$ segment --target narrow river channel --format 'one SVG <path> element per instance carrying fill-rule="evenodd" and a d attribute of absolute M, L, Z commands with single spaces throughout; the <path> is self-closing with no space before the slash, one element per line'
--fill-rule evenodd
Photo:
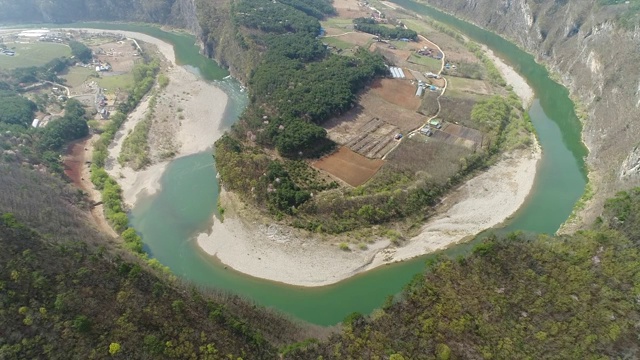
<path fill-rule="evenodd" d="M 315 288 L 300 288 L 250 277 L 228 269 L 200 250 L 193 236 L 210 229 L 211 215 L 215 212 L 218 193 L 215 166 L 210 151 L 174 160 L 161 179 L 162 190 L 140 202 L 130 213 L 131 224 L 142 234 L 148 252 L 170 268 L 175 274 L 199 285 L 237 293 L 266 306 L 276 308 L 297 318 L 321 325 L 331 325 L 339 322 L 351 312 L 369 313 L 382 305 L 389 296 L 399 293 L 412 278 L 424 270 L 425 262 L 433 255 L 383 267 L 330 286 Z M 583 159 L 587 152 L 580 140 L 581 128 L 566 89 L 551 80 L 545 68 L 535 63 L 533 57 L 496 35 L 410 0 L 392 0 L 397 4 L 424 16 L 430 16 L 461 31 L 476 41 L 485 44 L 519 71 L 535 90 L 537 97 L 529 112 L 543 149 L 543 154 L 534 188 L 527 202 L 500 232 L 519 230 L 544 233 L 554 233 L 569 215 L 573 206 L 584 190 L 586 175 Z M 237 119 L 247 102 L 246 95 L 235 81 L 222 79 L 228 74 L 212 61 L 200 55 L 193 36 L 166 32 L 151 26 L 127 24 L 83 23 L 72 26 L 142 32 L 174 44 L 178 64 L 194 69 L 205 81 L 215 81 L 230 97 L 224 116 L 224 126 L 228 127 Z M 452 257 L 469 252 L 477 240 L 443 251 Z"/>

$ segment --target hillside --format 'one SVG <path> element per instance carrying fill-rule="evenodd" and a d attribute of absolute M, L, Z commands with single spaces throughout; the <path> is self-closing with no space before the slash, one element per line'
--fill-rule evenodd
<path fill-rule="evenodd" d="M 637 358 L 639 352 L 637 323 L 640 318 L 640 306 L 637 301 L 640 272 L 639 233 L 640 187 L 607 201 L 606 210 L 593 230 L 582 231 L 570 236 L 552 237 L 514 234 L 504 238 L 490 237 L 475 249 L 473 255 L 457 259 L 440 259 L 429 266 L 429 272 L 416 278 L 397 301 L 390 300 L 383 308 L 366 317 L 356 313 L 345 319 L 343 332 L 324 343 L 307 343 L 288 353 L 288 359 L 346 359 L 371 358 L 402 359 L 596 359 L 607 358 L 628 359 Z"/>
<path fill-rule="evenodd" d="M 542 1 L 517 0 L 508 2 L 489 0 L 482 1 L 458 0 L 451 1 L 429 0 L 430 5 L 491 30 L 513 41 L 536 56 L 538 60 L 548 65 L 553 72 L 559 74 L 559 81 L 569 88 L 576 101 L 578 113 L 583 123 L 583 138 L 589 150 L 588 163 L 595 194 L 582 214 L 583 220 L 569 228 L 576 229 L 582 224 L 592 222 L 602 208 L 605 199 L 612 196 L 618 190 L 631 188 L 640 184 L 640 149 L 637 135 L 640 131 L 640 122 L 634 121 L 640 114 L 640 96 L 637 65 L 640 60 L 638 30 L 639 20 L 638 1 L 625 2 L 605 1 Z"/>
<path fill-rule="evenodd" d="M 216 359 L 220 358 L 275 359 L 278 346 L 306 337 L 305 330 L 274 313 L 267 311 L 234 296 L 209 291 L 203 292 L 164 274 L 159 274 L 88 225 L 81 196 L 62 181 L 43 174 L 3 163 L 0 167 L 0 245 L 3 250 L 0 256 L 0 320 L 3 325 L 0 331 L 0 358 L 5 359 L 46 357 L 52 359 L 70 359 L 107 358 L 110 354 L 116 358 L 187 358 Z"/>

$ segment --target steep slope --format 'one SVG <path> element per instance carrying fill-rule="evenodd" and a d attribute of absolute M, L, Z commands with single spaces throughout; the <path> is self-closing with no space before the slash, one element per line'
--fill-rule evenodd
<path fill-rule="evenodd" d="M 304 330 L 277 314 L 267 311 L 234 296 L 212 292 L 205 293 L 183 284 L 166 274 L 159 274 L 87 225 L 85 213 L 75 206 L 83 198 L 59 179 L 14 165 L 0 164 L 0 262 L 0 359 L 47 357 L 53 359 L 119 357 L 141 359 L 172 358 L 219 358 L 272 359 L 277 356 L 277 347 L 306 336 Z"/>
<path fill-rule="evenodd" d="M 640 184 L 640 152 L 638 136 L 640 132 L 640 89 L 638 64 L 640 60 L 640 28 L 637 17 L 637 4 L 603 5 L 604 1 L 598 2 L 583 0 L 562 1 L 500 0 L 429 0 L 429 4 L 495 32 L 515 42 L 549 66 L 553 72 L 560 74 L 559 81 L 568 87 L 579 105 L 578 114 L 584 122 L 583 139 L 590 151 L 587 159 L 596 194 L 583 214 L 583 223 L 589 223 L 601 209 L 605 199 L 621 189 L 627 189 Z"/>
<path fill-rule="evenodd" d="M 306 343 L 287 353 L 287 359 L 309 359 L 322 357 L 326 359 L 366 358 L 411 359 L 600 359 L 605 358 L 628 359 L 637 358 L 639 352 L 637 323 L 640 318 L 640 307 L 637 300 L 640 277 L 639 233 L 640 187 L 607 202 L 606 211 L 597 230 L 582 231 L 570 236 L 529 238 L 513 235 L 503 239 L 490 239 L 476 248 L 473 255 L 456 260 L 442 259 L 432 265 L 429 273 L 416 278 L 395 304 L 391 302 L 367 318 L 355 314 L 346 319 L 343 333 L 324 343 Z"/>

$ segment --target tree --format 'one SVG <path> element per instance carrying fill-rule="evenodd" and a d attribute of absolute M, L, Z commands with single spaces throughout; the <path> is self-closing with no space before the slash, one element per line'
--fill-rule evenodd
<path fill-rule="evenodd" d="M 121 347 L 119 343 L 115 342 L 109 345 L 109 354 L 113 356 L 119 353 L 121 349 Z"/>
<path fill-rule="evenodd" d="M 72 53 L 76 58 L 84 63 L 90 62 L 93 56 L 91 49 L 85 45 L 77 41 L 71 40 L 69 44 Z"/>
<path fill-rule="evenodd" d="M 29 126 L 34 118 L 34 113 L 37 109 L 37 105 L 31 101 L 23 97 L 12 91 L 6 90 L 0 90 L 0 122 L 11 124 L 17 124 L 25 126 Z"/>

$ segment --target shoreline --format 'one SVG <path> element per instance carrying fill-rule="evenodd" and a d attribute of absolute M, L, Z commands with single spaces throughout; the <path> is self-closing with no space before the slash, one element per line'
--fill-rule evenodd
<path fill-rule="evenodd" d="M 542 152 L 536 137 L 532 134 L 533 145 L 527 149 L 514 151 L 503 155 L 499 162 L 451 192 L 439 207 L 438 213 L 423 225 L 419 234 L 400 247 L 391 246 L 390 240 L 380 240 L 361 250 L 351 246 L 350 251 L 339 250 L 338 244 L 323 241 L 322 235 L 303 233 L 295 229 L 272 223 L 251 223 L 238 214 L 242 205 L 234 194 L 221 190 L 220 199 L 226 209 L 224 222 L 212 216 L 213 225 L 209 233 L 202 233 L 197 236 L 197 244 L 205 253 L 216 258 L 225 266 L 254 277 L 296 286 L 313 287 L 330 285 L 384 265 L 417 257 L 454 245 L 502 223 L 515 213 L 526 201 L 534 184 L 538 165 Z M 534 98 L 534 92 L 522 77 L 500 59 L 490 52 L 491 59 L 528 109 Z"/>

